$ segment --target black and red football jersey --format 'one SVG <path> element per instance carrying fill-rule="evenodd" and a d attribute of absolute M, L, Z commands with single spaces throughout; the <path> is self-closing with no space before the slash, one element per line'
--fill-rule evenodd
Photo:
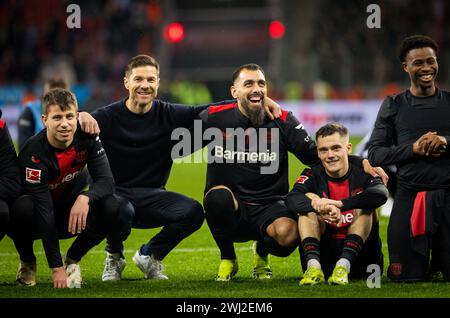
<path fill-rule="evenodd" d="M 260 127 L 254 127 L 247 117 L 242 114 L 236 102 L 215 106 L 211 106 L 200 114 L 204 131 L 209 128 L 215 128 L 221 131 L 221 140 L 210 144 L 208 151 L 210 155 L 207 170 L 206 191 L 217 185 L 224 185 L 228 187 L 244 202 L 260 204 L 284 199 L 289 190 L 288 175 L 288 152 L 291 152 L 306 165 L 312 165 L 320 163 L 317 155 L 315 143 L 298 120 L 289 112 L 283 110 L 280 118 L 274 120 L 266 119 Z M 236 138 L 236 131 L 240 131 L 242 138 Z"/>
<path fill-rule="evenodd" d="M 364 209 L 369 210 L 377 208 L 386 202 L 388 195 L 387 188 L 384 186 L 380 177 L 373 177 L 365 173 L 360 166 L 350 162 L 348 171 L 346 175 L 340 178 L 333 178 L 327 175 L 324 167 L 320 165 L 305 169 L 298 178 L 293 188 L 286 198 L 286 205 L 294 212 L 300 214 L 315 211 L 311 205 L 311 200 L 306 195 L 306 193 L 314 193 L 323 198 L 327 198 L 335 200 L 342 201 L 343 205 L 341 209 L 341 224 L 334 234 L 335 238 L 340 239 L 345 238 L 348 226 L 353 222 L 353 209 Z M 334 223 L 330 223 L 330 227 L 336 227 Z"/>
<path fill-rule="evenodd" d="M 75 184 L 88 184 L 87 173 L 83 172 L 84 167 L 88 169 L 93 181 L 90 185 L 88 191 L 83 193 L 89 197 L 91 202 L 104 197 L 113 193 L 114 189 L 114 181 L 105 152 L 99 138 L 83 133 L 79 126 L 72 144 L 67 148 L 62 150 L 53 148 L 48 142 L 45 129 L 28 140 L 19 154 L 19 162 L 22 182 L 25 193 L 32 196 L 35 208 L 37 227 L 42 239 L 48 262 L 51 269 L 62 265 L 60 254 L 58 237 L 54 214 L 59 212 L 53 209 L 60 200 L 67 198 Z"/>

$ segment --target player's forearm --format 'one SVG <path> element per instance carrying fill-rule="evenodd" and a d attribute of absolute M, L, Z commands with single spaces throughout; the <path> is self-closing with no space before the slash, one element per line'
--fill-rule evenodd
<path fill-rule="evenodd" d="M 385 186 L 378 184 L 380 185 L 373 186 L 354 196 L 341 200 L 343 204 L 341 211 L 346 211 L 354 209 L 362 209 L 366 210 L 375 209 L 379 207 L 384 204 L 387 200 L 388 196 L 388 192 Z"/>
<path fill-rule="evenodd" d="M 306 196 L 306 194 L 302 193 L 294 192 L 290 192 L 292 193 L 289 193 L 286 199 L 286 206 L 292 211 L 299 214 L 305 214 L 312 211 L 315 211 L 311 204 L 311 199 Z"/>
<path fill-rule="evenodd" d="M 370 145 L 369 148 L 368 158 L 372 166 L 382 166 L 394 164 L 407 160 L 414 158 L 413 148 L 413 144 L 403 144 L 405 145 L 387 147 L 375 145 Z"/>
<path fill-rule="evenodd" d="M 29 188 L 25 189 L 27 194 L 31 195 L 33 201 L 34 211 L 36 218 L 36 225 L 38 234 L 42 241 L 46 257 L 50 268 L 62 266 L 62 262 L 59 245 L 59 237 L 54 212 L 53 200 L 47 186 L 43 186 L 38 189 Z"/>
<path fill-rule="evenodd" d="M 387 97 L 383 102 L 378 113 L 370 139 L 368 143 L 368 158 L 372 166 L 381 166 L 393 164 L 412 159 L 414 156 L 412 143 L 403 143 L 399 145 L 396 144 L 396 126 L 398 107 L 391 97 Z"/>
<path fill-rule="evenodd" d="M 93 183 L 85 194 L 91 201 L 100 199 L 107 196 L 112 194 L 114 191 L 114 185 L 115 187 L 114 179 L 111 172 L 108 161 L 105 155 L 91 160 L 88 163 L 88 169 L 91 176 L 93 180 Z"/>
<path fill-rule="evenodd" d="M 61 267 L 63 264 L 61 257 L 60 250 L 58 234 L 56 229 L 56 225 L 51 220 L 49 224 L 44 225 L 45 221 L 38 221 L 38 227 L 41 238 L 42 236 L 42 241 L 49 268 Z"/>

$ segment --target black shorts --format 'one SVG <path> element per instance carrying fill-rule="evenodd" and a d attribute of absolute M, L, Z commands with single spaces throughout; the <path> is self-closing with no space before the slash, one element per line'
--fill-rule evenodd
<path fill-rule="evenodd" d="M 428 219 L 431 212 L 434 226 L 429 230 L 427 223 L 427 231 L 425 235 L 412 237 L 411 217 L 417 192 L 408 190 L 400 185 L 396 194 L 388 228 L 388 244 L 390 264 L 388 270 L 388 277 L 393 280 L 398 281 L 419 281 L 426 280 L 429 268 L 430 258 L 430 253 L 432 250 L 432 256 L 435 261 L 435 270 L 442 270 L 445 280 L 450 280 L 450 192 L 444 191 L 437 208 L 433 206 L 433 202 L 429 202 L 428 199 L 433 200 L 431 196 L 431 192 L 427 192 L 425 214 Z"/>
<path fill-rule="evenodd" d="M 383 274 L 384 260 L 382 249 L 382 243 L 379 234 L 379 224 L 377 221 L 372 227 L 370 234 L 363 246 L 357 259 L 354 264 L 352 264 L 349 276 L 350 279 L 365 279 L 374 272 L 367 272 L 368 265 L 375 264 L 380 267 L 380 273 Z M 320 261 L 322 269 L 326 278 L 330 276 L 338 260 L 340 259 L 345 239 L 336 239 L 332 237 L 336 229 L 326 225 L 326 229 L 320 240 Z M 301 259 L 303 270 L 304 272 L 307 268 L 305 259 L 301 251 Z"/>
<path fill-rule="evenodd" d="M 283 217 L 287 217 L 297 221 L 298 216 L 287 208 L 283 200 L 277 201 L 272 203 L 261 205 L 255 205 L 246 203 L 236 198 L 239 204 L 239 208 L 235 222 L 234 229 L 233 241 L 238 242 L 245 242 L 251 240 L 258 240 L 263 238 L 266 234 L 267 226 L 274 222 L 277 219 Z"/>

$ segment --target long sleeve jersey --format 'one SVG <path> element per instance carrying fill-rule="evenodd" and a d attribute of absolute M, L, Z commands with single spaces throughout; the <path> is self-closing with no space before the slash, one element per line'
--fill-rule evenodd
<path fill-rule="evenodd" d="M 246 202 L 260 204 L 284 199 L 289 189 L 288 176 L 288 152 L 292 152 L 300 161 L 307 165 L 314 165 L 320 163 L 315 143 L 309 136 L 304 128 L 291 112 L 283 110 L 280 118 L 273 120 L 266 119 L 261 127 L 253 127 L 249 119 L 240 112 L 236 102 L 224 105 L 212 106 L 200 114 L 204 128 L 217 128 L 222 132 L 216 144 L 210 146 L 211 157 L 207 169 L 206 191 L 217 185 L 224 185 L 228 187 L 242 200 Z M 239 142 L 230 143 L 234 131 L 238 129 L 243 130 L 246 142 L 239 144 Z M 250 139 L 266 144 L 267 148 L 252 149 Z"/>
<path fill-rule="evenodd" d="M 450 92 L 437 89 L 433 96 L 425 97 L 415 97 L 407 90 L 400 94 L 387 97 L 382 104 L 377 117 L 372 135 L 369 142 L 369 159 L 372 165 L 383 165 L 396 164 L 398 180 L 401 185 L 412 189 L 421 190 L 441 188 L 450 188 L 450 147 L 448 146 L 446 152 L 439 157 L 426 157 L 413 155 L 413 143 L 424 134 L 430 131 L 435 131 L 439 135 L 444 136 L 450 143 Z"/>
<path fill-rule="evenodd" d="M 343 205 L 341 209 L 342 217 L 342 227 L 346 227 L 351 224 L 353 217 L 353 209 L 360 209 L 371 210 L 377 208 L 386 202 L 388 195 L 387 189 L 383 184 L 380 177 L 372 177 L 364 172 L 361 167 L 350 162 L 348 171 L 345 176 L 338 178 L 333 178 L 327 175 L 324 167 L 320 165 L 305 169 L 297 180 L 293 188 L 287 196 L 286 203 L 289 209 L 296 213 L 303 214 L 314 211 L 311 202 L 312 200 L 306 196 L 306 193 L 313 193 L 318 195 L 319 197 L 342 201 Z M 335 226 L 333 223 L 329 226 Z"/>
<path fill-rule="evenodd" d="M 34 203 L 38 230 L 41 235 L 49 267 L 53 268 L 63 266 L 60 254 L 58 233 L 54 215 L 59 212 L 54 209 L 55 205 L 66 198 L 71 191 L 75 184 L 88 184 L 87 174 L 82 172 L 86 165 L 93 182 L 89 185 L 89 191 L 82 193 L 90 198 L 90 202 L 97 200 L 113 193 L 114 189 L 114 180 L 103 148 L 99 138 L 83 133 L 79 126 L 72 144 L 67 148 L 63 150 L 53 148 L 48 142 L 45 129 L 28 140 L 19 154 L 19 160 L 22 178 L 25 192 L 31 195 Z"/>
<path fill-rule="evenodd" d="M 136 114 L 130 111 L 125 104 L 125 99 L 94 111 L 92 115 L 97 121 L 101 130 L 100 136 L 108 158 L 117 185 L 123 187 L 143 187 L 164 188 L 167 182 L 173 162 L 171 156 L 171 152 L 174 142 L 171 138 L 173 129 L 180 127 L 189 128 L 199 113 L 208 106 L 202 106 L 194 107 L 170 103 L 159 100 L 154 100 L 151 110 L 144 114 Z"/>

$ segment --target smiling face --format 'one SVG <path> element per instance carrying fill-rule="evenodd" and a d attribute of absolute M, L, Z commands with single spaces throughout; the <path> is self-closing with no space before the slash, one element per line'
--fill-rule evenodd
<path fill-rule="evenodd" d="M 47 106 L 47 115 L 42 115 L 42 119 L 47 130 L 47 138 L 50 144 L 54 147 L 60 149 L 64 149 L 68 147 L 73 141 L 74 135 L 77 129 L 77 120 L 78 116 L 77 109 L 75 105 L 71 104 L 69 108 L 62 109 L 59 105 L 54 104 Z"/>
<path fill-rule="evenodd" d="M 403 66 L 404 71 L 408 73 L 411 81 L 411 92 L 416 96 L 426 96 L 434 94 L 435 86 L 435 80 L 438 73 L 438 64 L 435 51 L 430 47 L 426 47 L 422 48 L 411 49 L 406 56 Z"/>
<path fill-rule="evenodd" d="M 352 145 L 349 141 L 348 136 L 342 136 L 337 132 L 333 134 L 325 137 L 321 136 L 317 137 L 317 143 L 318 155 L 322 163 L 325 168 L 327 175 L 334 178 L 339 178 L 344 176 L 348 172 L 349 166 L 348 155 L 351 153 Z"/>
<path fill-rule="evenodd" d="M 264 74 L 259 70 L 242 69 L 231 87 L 231 93 L 233 97 L 237 99 L 238 106 L 240 110 L 245 116 L 249 118 L 253 125 L 258 126 L 262 124 L 265 118 L 264 99 L 267 93 L 267 87 Z"/>
<path fill-rule="evenodd" d="M 150 109 L 153 101 L 156 98 L 159 86 L 159 72 L 155 66 L 146 65 L 133 68 L 128 77 L 124 77 L 124 85 L 129 93 L 129 98 L 127 101 L 127 106 L 132 112 L 139 113 L 145 113 Z"/>

